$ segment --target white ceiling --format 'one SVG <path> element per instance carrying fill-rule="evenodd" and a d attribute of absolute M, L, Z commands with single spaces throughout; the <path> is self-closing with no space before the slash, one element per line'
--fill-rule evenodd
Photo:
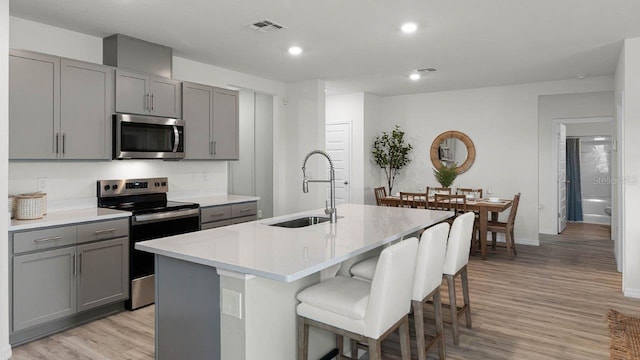
<path fill-rule="evenodd" d="M 640 1 L 636 0 L 342 0 L 238 0 L 234 1 L 206 0 L 10 0 L 11 15 L 101 37 L 119 33 L 172 47 L 175 55 L 283 82 L 319 79 L 325 80 L 330 93 L 369 92 L 381 95 L 392 95 L 575 78 L 580 73 L 593 76 L 614 74 L 623 39 L 640 36 Z M 263 33 L 251 29 L 246 25 L 268 18 L 288 27 L 277 32 Z M 409 81 L 408 76 L 412 69 L 434 67 L 439 71 L 425 75 L 419 82 Z M 410 36 L 400 33 L 399 26 L 405 20 L 419 23 L 419 30 Z M 294 58 L 287 54 L 287 48 L 294 44 L 304 47 L 304 54 Z"/>

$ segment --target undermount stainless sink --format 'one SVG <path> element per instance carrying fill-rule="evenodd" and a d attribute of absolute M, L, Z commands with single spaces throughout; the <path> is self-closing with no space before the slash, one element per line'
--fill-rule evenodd
<path fill-rule="evenodd" d="M 299 228 L 317 224 L 329 221 L 330 219 L 329 217 L 315 216 L 305 216 L 303 217 L 289 220 L 277 223 L 269 224 L 267 225 L 289 228 Z"/>

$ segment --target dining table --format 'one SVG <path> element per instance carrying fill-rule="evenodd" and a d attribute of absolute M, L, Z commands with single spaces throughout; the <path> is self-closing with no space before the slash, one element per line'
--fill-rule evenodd
<path fill-rule="evenodd" d="M 499 199 L 496 201 L 490 201 L 489 198 L 479 198 L 475 199 L 466 199 L 466 210 L 478 213 L 478 222 L 480 232 L 479 239 L 481 250 L 481 258 L 485 261 L 487 254 L 487 237 L 489 216 L 492 222 L 498 221 L 498 214 L 510 208 L 513 204 L 513 200 L 505 199 Z M 381 205 L 399 207 L 401 204 L 400 196 L 389 195 L 381 199 Z M 432 208 L 436 205 L 434 197 L 429 197 L 425 196 L 420 198 L 421 201 L 416 201 L 412 202 L 419 207 Z"/>

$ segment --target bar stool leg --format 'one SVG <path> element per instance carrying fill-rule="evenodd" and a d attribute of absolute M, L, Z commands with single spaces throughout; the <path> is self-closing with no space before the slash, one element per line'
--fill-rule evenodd
<path fill-rule="evenodd" d="M 308 356 L 308 344 L 309 326 L 305 322 L 304 318 L 298 316 L 298 360 L 307 360 Z"/>
<path fill-rule="evenodd" d="M 442 308 L 441 295 L 438 287 L 438 291 L 434 294 L 433 299 L 434 311 L 435 315 L 436 333 L 440 338 L 438 342 L 438 347 L 440 360 L 444 360 L 446 358 L 445 347 L 445 342 L 443 326 L 442 312 Z"/>
<path fill-rule="evenodd" d="M 454 275 L 447 274 L 446 276 L 448 288 L 449 296 L 449 302 L 451 317 L 453 336 L 454 340 L 454 344 L 459 345 L 459 331 L 458 326 L 456 298 L 455 280 Z"/>
<path fill-rule="evenodd" d="M 411 360 L 410 347 L 410 335 L 408 315 L 405 316 L 399 328 L 400 345 L 401 351 L 401 360 Z"/>
<path fill-rule="evenodd" d="M 381 351 L 381 345 L 378 340 L 369 338 L 368 340 L 369 354 L 369 360 L 382 360 Z"/>
<path fill-rule="evenodd" d="M 468 282 L 468 278 L 467 267 L 465 266 L 461 274 L 462 286 L 463 295 L 466 321 L 467 328 L 471 328 L 472 326 L 471 314 L 470 305 L 470 300 Z"/>
<path fill-rule="evenodd" d="M 426 346 L 425 342 L 424 321 L 424 313 L 423 306 L 424 304 L 420 301 L 412 300 L 412 303 L 414 315 L 414 322 L 416 338 L 417 348 L 418 360 L 426 360 Z M 435 297 L 434 299 L 434 307 L 435 305 Z"/>
<path fill-rule="evenodd" d="M 336 346 L 338 350 L 338 359 L 342 359 L 341 358 L 344 354 L 344 339 L 342 335 L 340 335 L 336 334 Z"/>
<path fill-rule="evenodd" d="M 353 360 L 357 360 L 358 358 L 358 351 L 357 340 L 351 339 L 350 338 L 351 355 L 351 359 Z"/>

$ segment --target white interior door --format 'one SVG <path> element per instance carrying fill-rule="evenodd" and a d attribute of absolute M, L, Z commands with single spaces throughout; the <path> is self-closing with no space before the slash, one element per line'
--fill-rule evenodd
<path fill-rule="evenodd" d="M 559 124 L 557 132 L 558 140 L 558 169 L 557 173 L 558 183 L 558 233 L 562 233 L 567 225 L 567 194 L 566 161 L 566 126 L 562 124 Z"/>
<path fill-rule="evenodd" d="M 336 205 L 350 203 L 350 145 L 350 123 L 338 123 L 336 124 L 326 124 L 326 150 L 334 164 L 336 186 Z"/>

